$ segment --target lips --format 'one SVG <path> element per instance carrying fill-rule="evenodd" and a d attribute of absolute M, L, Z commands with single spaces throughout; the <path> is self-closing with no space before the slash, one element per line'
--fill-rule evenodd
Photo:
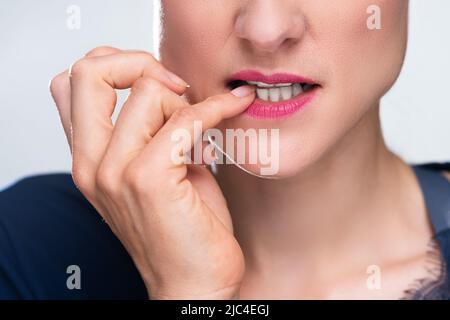
<path fill-rule="evenodd" d="M 235 74 L 231 77 L 227 83 L 227 87 L 231 90 L 242 85 L 251 85 L 256 87 L 256 99 L 248 108 L 245 113 L 252 117 L 262 119 L 274 119 L 292 115 L 310 103 L 314 98 L 320 86 L 318 83 L 311 79 L 295 75 L 283 73 L 278 73 L 268 76 L 264 75 L 258 71 L 246 70 Z"/>

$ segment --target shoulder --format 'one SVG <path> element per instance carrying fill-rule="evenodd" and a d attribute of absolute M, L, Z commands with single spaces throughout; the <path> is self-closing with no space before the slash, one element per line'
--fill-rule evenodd
<path fill-rule="evenodd" d="M 8 219 L 18 218 L 14 213 L 21 212 L 32 218 L 41 216 L 35 215 L 36 211 L 43 210 L 59 211 L 63 208 L 67 211 L 72 211 L 75 209 L 83 209 L 92 212 L 94 210 L 77 189 L 73 182 L 70 174 L 61 173 L 61 174 L 38 175 L 25 178 L 20 180 L 4 190 L 0 192 L 0 205 L 2 209 L 0 219 L 4 219 L 8 216 Z"/>
<path fill-rule="evenodd" d="M 437 163 L 439 162 L 433 162 L 435 163 L 430 163 L 418 165 L 416 165 L 416 167 L 425 168 L 423 169 L 430 170 L 436 172 L 440 174 L 450 183 L 450 162 L 443 162 Z"/>
<path fill-rule="evenodd" d="M 439 244 L 440 249 L 449 271 L 450 273 L 450 164 L 448 161 L 443 163 L 431 163 L 412 166 L 415 171 L 425 199 L 426 204 L 430 217 L 432 225 L 435 231 L 435 239 Z"/>
<path fill-rule="evenodd" d="M 445 171 L 442 173 L 446 179 L 450 182 L 450 169 L 449 171 Z"/>
<path fill-rule="evenodd" d="M 428 260 L 434 263 L 430 270 L 433 270 L 434 266 L 438 266 L 441 269 L 435 273 L 442 275 L 438 281 L 431 283 L 432 287 L 428 287 L 425 291 L 423 289 L 418 291 L 421 295 L 425 294 L 432 299 L 448 299 L 450 296 L 450 279 L 447 274 L 450 274 L 450 163 L 446 162 L 442 163 L 431 163 L 416 165 L 412 166 L 422 191 L 429 216 L 431 224 L 434 230 L 434 237 L 433 242 L 439 250 L 440 260 L 442 264 L 434 262 L 436 257 L 434 248 Z"/>
<path fill-rule="evenodd" d="M 450 182 L 447 176 L 450 171 L 450 163 L 427 163 L 429 164 L 414 165 L 413 168 L 416 174 L 419 183 L 422 190 L 425 201 L 434 229 L 438 233 L 445 230 L 450 229 Z"/>
<path fill-rule="evenodd" d="M 145 289 L 131 259 L 120 243 L 95 210 L 74 185 L 71 175 L 63 173 L 28 177 L 17 182 L 0 193 L 0 298 L 54 298 L 58 299 L 75 298 L 110 298 L 145 297 Z M 69 290 L 66 281 L 69 276 L 68 271 L 74 265 L 80 268 L 82 275 L 82 290 Z"/>
<path fill-rule="evenodd" d="M 83 223 L 89 225 L 90 228 L 95 227 L 99 227 L 100 218 L 96 211 L 78 190 L 74 184 L 70 174 L 54 174 L 33 176 L 21 179 L 0 193 L 0 226 L 2 227 L 3 233 L 8 231 L 10 237 L 16 239 L 20 235 L 28 235 L 20 239 L 22 243 L 29 241 L 33 238 L 44 240 L 46 236 L 51 237 L 62 236 L 64 232 L 70 232 L 75 229 L 78 224 Z"/>

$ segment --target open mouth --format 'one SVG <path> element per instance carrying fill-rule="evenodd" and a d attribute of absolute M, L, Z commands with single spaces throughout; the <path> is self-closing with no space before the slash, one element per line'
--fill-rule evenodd
<path fill-rule="evenodd" d="M 287 101 L 297 97 L 305 93 L 309 93 L 319 86 L 318 84 L 308 83 L 303 82 L 293 83 L 275 83 L 271 84 L 263 82 L 253 81 L 236 80 L 232 80 L 226 86 L 231 90 L 244 85 L 250 85 L 256 87 L 256 95 L 258 99 L 269 102 L 274 102 Z"/>
<path fill-rule="evenodd" d="M 244 85 L 248 85 L 256 87 L 256 99 L 248 107 L 244 113 L 252 118 L 263 119 L 278 119 L 287 117 L 294 114 L 308 105 L 316 98 L 322 86 L 314 80 L 293 74 L 285 73 L 276 73 L 269 75 L 265 75 L 257 70 L 243 70 L 231 76 L 225 84 L 229 91 Z"/>

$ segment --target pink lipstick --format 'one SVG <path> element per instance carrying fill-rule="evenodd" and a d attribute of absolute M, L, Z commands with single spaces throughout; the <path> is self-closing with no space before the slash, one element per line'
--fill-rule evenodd
<path fill-rule="evenodd" d="M 265 75 L 257 71 L 251 70 L 247 70 L 236 73 L 232 76 L 228 83 L 228 87 L 233 88 L 243 85 L 252 85 L 256 87 L 257 97 L 253 103 L 249 106 L 245 112 L 248 116 L 259 119 L 277 119 L 290 116 L 302 109 L 314 100 L 320 87 L 318 83 L 311 79 L 295 75 L 284 73 L 278 73 L 270 75 Z"/>

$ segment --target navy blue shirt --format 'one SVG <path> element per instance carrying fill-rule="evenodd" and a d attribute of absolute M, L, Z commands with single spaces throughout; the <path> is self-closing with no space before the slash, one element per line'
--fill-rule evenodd
<path fill-rule="evenodd" d="M 52 174 L 25 178 L 0 193 L 0 299 L 148 299 L 147 293 L 142 280 L 126 250 L 103 221 L 100 216 L 74 185 L 70 174 Z M 450 164 L 431 164 L 413 167 L 422 189 L 441 255 L 442 278 L 431 282 L 421 282 L 419 287 L 408 292 L 410 299 L 449 299 L 450 293 L 448 277 L 450 261 L 450 183 L 441 174 L 441 170 L 450 170 Z M 79 267 L 81 288 L 68 286 L 68 279 L 76 273 L 70 266 Z"/>

